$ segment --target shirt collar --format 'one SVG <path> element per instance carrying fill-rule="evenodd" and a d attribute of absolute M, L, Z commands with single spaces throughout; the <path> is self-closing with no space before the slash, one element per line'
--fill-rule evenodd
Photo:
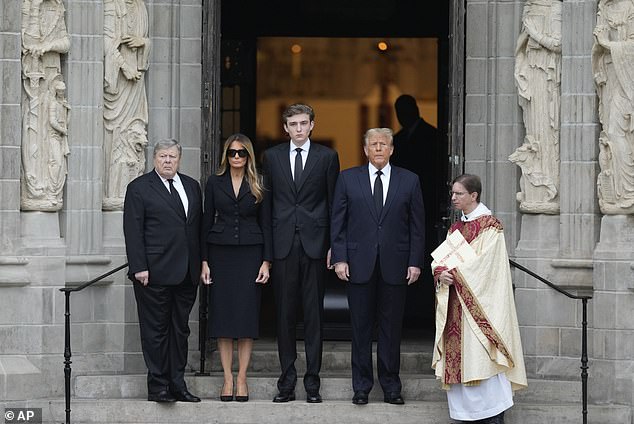
<path fill-rule="evenodd" d="M 476 219 L 481 216 L 488 215 L 492 215 L 492 214 L 491 210 L 482 203 L 480 202 L 476 208 L 473 211 L 466 215 L 463 213 L 461 217 L 461 221 L 467 222 L 472 221 Z"/>
<path fill-rule="evenodd" d="M 381 169 L 382 174 L 388 176 L 389 176 L 391 171 L 391 166 L 389 162 Z M 374 176 L 378 170 L 373 164 L 368 162 L 368 166 L 369 172 L 371 176 Z"/>
<path fill-rule="evenodd" d="M 290 141 L 289 145 L 289 149 L 290 153 L 294 152 L 296 148 L 300 147 L 302 150 L 308 152 L 310 148 L 310 139 L 307 139 L 306 141 L 301 147 L 294 144 L 292 140 Z"/>
<path fill-rule="evenodd" d="M 161 176 L 155 168 L 155 171 L 156 173 L 164 184 L 169 184 L 167 179 Z M 173 178 L 173 182 L 176 183 L 180 183 L 181 181 L 178 172 L 177 172 Z"/>

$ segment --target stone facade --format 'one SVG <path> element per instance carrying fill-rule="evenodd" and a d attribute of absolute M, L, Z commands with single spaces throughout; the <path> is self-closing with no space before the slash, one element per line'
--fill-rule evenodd
<path fill-rule="evenodd" d="M 121 211 L 102 211 L 104 171 L 103 154 L 104 6 L 101 0 L 65 0 L 67 30 L 71 37 L 71 48 L 61 61 L 67 87 L 66 96 L 71 109 L 68 136 L 70 151 L 66 186 L 63 193 L 63 209 L 58 212 L 20 211 L 21 101 L 21 1 L 5 1 L 0 7 L 0 79 L 3 85 L 0 95 L 0 317 L 0 400 L 22 400 L 63 395 L 64 296 L 58 288 L 77 285 L 125 262 Z M 149 99 L 149 121 L 147 137 L 151 144 L 158 139 L 167 137 L 179 139 L 184 148 L 182 171 L 196 178 L 200 178 L 201 67 L 202 2 L 198 0 L 176 2 L 147 2 L 150 36 L 153 40 L 153 51 L 149 59 L 152 67 L 145 80 Z M 143 371 L 135 303 L 131 287 L 122 270 L 91 289 L 74 294 L 71 301 L 73 373 L 98 372 L 114 373 Z M 197 317 L 193 317 L 191 344 L 197 346 Z"/>
<path fill-rule="evenodd" d="M 483 200 L 505 224 L 509 253 L 515 260 L 574 293 L 591 294 L 589 317 L 590 390 L 591 402 L 634 405 L 634 252 L 634 218 L 630 215 L 602 215 L 599 206 L 597 188 L 600 125 L 591 59 L 597 4 L 595 0 L 565 0 L 562 5 L 559 213 L 555 215 L 521 213 L 516 199 L 522 170 L 507 159 L 523 142 L 525 133 L 514 74 L 516 44 L 520 33 L 524 0 L 466 0 L 466 70 L 464 132 L 464 169 L 482 176 L 484 187 Z M 58 288 L 77 284 L 125 262 L 120 211 L 102 211 L 104 166 L 103 139 L 103 2 L 98 0 L 65 0 L 66 21 L 72 44 L 62 63 L 67 88 L 66 97 L 70 105 L 68 174 L 61 212 L 20 211 L 21 103 L 21 1 L 3 1 L 0 7 L 0 203 L 0 362 L 0 399 L 19 400 L 62 395 L 64 299 Z M 176 137 L 184 146 L 183 171 L 198 179 L 201 174 L 201 67 L 202 0 L 184 0 L 179 2 L 147 1 L 152 50 L 149 69 L 145 78 L 149 109 L 147 136 L 150 143 L 162 137 Z M 143 371 L 134 297 L 122 271 L 90 290 L 72 296 L 73 371 L 118 373 Z M 577 377 L 580 373 L 581 327 L 581 303 L 560 295 L 517 270 L 515 276 L 517 304 L 529 378 Z M 194 349 L 198 338 L 194 316 L 190 344 Z"/>
<path fill-rule="evenodd" d="M 506 160 L 510 152 L 521 145 L 525 134 L 516 89 L 513 84 L 514 42 L 520 34 L 524 1 L 495 1 L 467 1 L 465 156 L 465 170 L 483 177 L 484 191 L 483 200 L 505 224 L 511 258 L 573 293 L 593 296 L 589 303 L 589 374 L 590 402 L 633 405 L 633 328 L 634 308 L 632 247 L 634 224 L 631 215 L 602 216 L 598 201 L 597 189 L 599 142 L 598 100 L 593 79 L 591 54 L 594 42 L 593 31 L 596 23 L 597 1 L 566 0 L 562 3 L 560 177 L 560 211 L 557 216 L 520 214 L 513 195 L 519 188 L 520 169 Z M 537 378 L 578 377 L 580 372 L 582 303 L 560 295 L 521 271 L 515 271 L 516 298 L 529 377 Z"/>

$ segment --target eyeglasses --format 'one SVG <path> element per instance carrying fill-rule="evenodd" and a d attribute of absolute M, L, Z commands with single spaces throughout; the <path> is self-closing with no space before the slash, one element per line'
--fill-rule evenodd
<path fill-rule="evenodd" d="M 236 153 L 240 158 L 243 158 L 247 157 L 248 153 L 246 149 L 228 149 L 227 152 L 227 156 L 230 157 L 235 157 Z"/>
<path fill-rule="evenodd" d="M 451 196 L 455 195 L 459 197 L 469 193 L 465 192 L 456 192 L 450 191 L 449 194 Z"/>

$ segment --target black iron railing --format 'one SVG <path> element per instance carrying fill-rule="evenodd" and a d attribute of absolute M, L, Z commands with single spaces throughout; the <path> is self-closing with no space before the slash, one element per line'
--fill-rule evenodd
<path fill-rule="evenodd" d="M 208 286 L 204 284 L 199 284 L 199 339 L 200 361 L 200 370 L 194 374 L 197 376 L 208 376 L 211 374 L 205 371 L 205 365 L 207 346 L 207 342 L 208 334 L 207 336 L 208 318 Z"/>
<path fill-rule="evenodd" d="M 70 320 L 70 297 L 71 293 L 80 291 L 129 266 L 128 263 L 126 263 L 105 273 L 77 287 L 70 287 L 60 288 L 59 290 L 65 294 L 65 336 L 64 359 L 65 397 L 65 406 L 66 424 L 70 424 L 71 408 L 71 359 L 72 355 L 71 351 Z"/>
<path fill-rule="evenodd" d="M 584 295 L 576 295 L 567 291 L 514 261 L 509 259 L 509 264 L 542 282 L 556 291 L 572 299 L 581 300 L 583 309 L 582 316 L 582 344 L 581 365 L 582 395 L 582 410 L 583 424 L 587 424 L 588 371 L 587 334 L 587 305 L 592 296 Z M 72 354 L 71 349 L 70 322 L 70 297 L 71 293 L 80 291 L 127 267 L 129 263 L 125 263 L 77 287 L 60 288 L 59 290 L 65 294 L 65 336 L 64 359 L 65 399 L 66 424 L 70 424 L 71 408 L 71 360 Z M 206 342 L 207 338 L 207 287 L 200 284 L 199 328 L 200 370 L 196 375 L 210 375 L 205 370 Z"/>
<path fill-rule="evenodd" d="M 588 360 L 587 335 L 588 331 L 587 324 L 587 308 L 588 300 L 592 299 L 592 296 L 584 295 L 575 295 L 561 288 L 555 284 L 549 281 L 523 266 L 512 260 L 509 260 L 510 265 L 520 270 L 542 282 L 556 291 L 572 299 L 581 300 L 583 309 L 582 316 L 582 340 L 581 367 L 582 395 L 582 414 L 583 424 L 587 424 L 587 415 L 588 409 L 587 405 L 588 391 Z"/>

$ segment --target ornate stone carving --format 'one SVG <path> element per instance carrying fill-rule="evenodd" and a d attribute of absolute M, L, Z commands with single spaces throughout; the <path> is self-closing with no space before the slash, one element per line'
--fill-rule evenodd
<path fill-rule="evenodd" d="M 521 191 L 517 195 L 521 211 L 528 213 L 538 213 L 555 214 L 559 212 L 559 171 L 560 155 L 559 150 L 560 128 L 561 43 L 561 2 L 557 0 L 527 0 L 523 10 L 522 31 L 518 39 L 516 52 L 515 77 L 526 133 L 523 145 L 509 156 L 509 160 L 521 167 L 522 173 L 520 180 Z"/>
<path fill-rule="evenodd" d="M 148 107 L 144 76 L 149 64 L 148 14 L 143 0 L 104 0 L 104 151 L 105 165 L 103 210 L 122 210 L 126 186 L 133 179 L 142 174 L 145 168 L 145 147 L 148 143 L 146 130 L 148 121 Z"/>
<path fill-rule="evenodd" d="M 599 118 L 602 128 L 599 139 L 599 160 L 600 170 L 597 183 L 600 210 L 605 214 L 634 214 L 634 118 L 634 75 L 631 71 L 634 67 L 634 0 L 601 0 L 598 5 L 597 22 L 594 32 L 595 40 L 592 52 L 592 64 L 595 84 L 599 100 Z"/>
<path fill-rule="evenodd" d="M 62 209 L 62 199 L 67 170 L 67 157 L 69 153 L 67 138 L 68 105 L 65 99 L 65 86 L 61 72 L 61 55 L 69 51 L 70 41 L 65 22 L 65 9 L 61 0 L 24 0 L 22 7 L 22 64 L 23 94 L 22 107 L 23 113 L 22 148 L 21 197 L 21 210 L 54 211 Z"/>

